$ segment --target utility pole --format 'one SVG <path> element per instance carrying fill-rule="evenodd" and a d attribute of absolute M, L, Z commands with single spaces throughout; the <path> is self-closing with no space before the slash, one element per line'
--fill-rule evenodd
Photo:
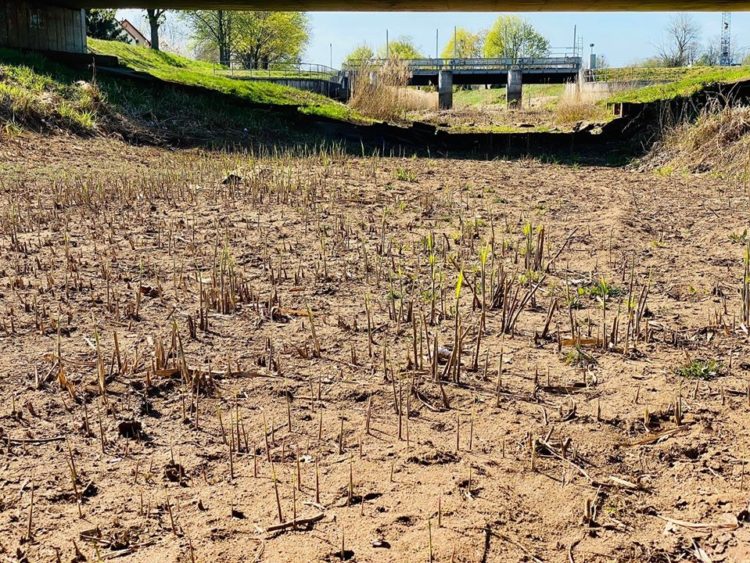
<path fill-rule="evenodd" d="M 389 37 L 389 32 L 387 28 L 386 31 L 386 58 L 389 59 L 390 59 Z"/>
<path fill-rule="evenodd" d="M 457 57 L 457 28 L 458 27 L 454 26 L 454 50 L 453 58 L 456 59 Z"/>
<path fill-rule="evenodd" d="M 329 66 L 332 70 L 333 66 L 333 58 L 332 43 L 330 43 L 330 64 Z"/>
<path fill-rule="evenodd" d="M 439 29 L 436 29 L 435 48 L 435 59 L 439 58 Z"/>

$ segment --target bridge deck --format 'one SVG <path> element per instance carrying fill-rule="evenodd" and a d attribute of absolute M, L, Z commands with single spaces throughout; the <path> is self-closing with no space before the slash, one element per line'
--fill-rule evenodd
<path fill-rule="evenodd" d="M 582 68 L 582 57 L 565 55 L 533 58 L 488 58 L 444 59 L 440 58 L 410 59 L 401 61 L 410 71 L 410 85 L 421 86 L 437 83 L 439 72 L 450 71 L 453 77 L 453 83 L 458 85 L 479 84 L 493 84 L 502 85 L 507 83 L 507 73 L 512 70 L 520 71 L 525 83 L 559 83 L 574 80 Z M 377 59 L 364 64 L 356 63 L 344 66 L 344 71 L 355 71 L 362 68 L 376 72 L 388 62 L 384 59 Z"/>
<path fill-rule="evenodd" d="M 413 74 L 426 73 L 433 73 L 437 71 L 450 71 L 456 74 L 491 74 L 513 70 L 520 70 L 524 73 L 565 73 L 578 72 L 583 64 L 580 56 L 562 56 L 561 57 L 511 58 L 425 59 L 411 59 L 402 61 Z M 379 60 L 374 63 L 375 67 L 382 65 L 386 61 Z"/>

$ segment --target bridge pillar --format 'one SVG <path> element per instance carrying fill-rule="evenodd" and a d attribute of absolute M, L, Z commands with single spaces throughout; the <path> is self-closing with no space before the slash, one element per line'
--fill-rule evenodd
<path fill-rule="evenodd" d="M 342 76 L 340 81 L 341 87 L 341 97 L 344 102 L 348 102 L 351 98 L 351 81 L 349 76 Z"/>
<path fill-rule="evenodd" d="M 439 109 L 452 109 L 453 93 L 453 75 L 452 71 L 448 71 L 440 70 L 438 76 L 438 103 Z"/>
<path fill-rule="evenodd" d="M 25 49 L 83 53 L 87 52 L 85 13 L 83 9 L 76 9 L 53 6 L 30 0 L 0 0 L 0 46 Z"/>
<path fill-rule="evenodd" d="M 522 70 L 509 70 L 507 77 L 506 99 L 508 108 L 520 108 L 522 104 Z"/>

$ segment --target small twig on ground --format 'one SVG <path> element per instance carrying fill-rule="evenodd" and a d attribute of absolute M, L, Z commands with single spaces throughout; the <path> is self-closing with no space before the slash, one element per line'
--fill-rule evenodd
<path fill-rule="evenodd" d="M 287 522 L 272 525 L 267 528 L 265 532 L 270 532 L 283 531 L 292 528 L 297 528 L 303 526 L 308 526 L 324 519 L 325 513 L 322 512 L 314 516 L 306 518 L 300 518 Z"/>

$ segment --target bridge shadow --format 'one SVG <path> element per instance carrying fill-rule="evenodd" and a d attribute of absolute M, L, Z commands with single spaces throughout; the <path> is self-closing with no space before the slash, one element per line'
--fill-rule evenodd
<path fill-rule="evenodd" d="M 315 119 L 306 125 L 328 142 L 336 142 L 342 151 L 356 156 L 373 155 L 384 157 L 406 157 L 472 159 L 522 159 L 531 158 L 562 164 L 618 167 L 623 166 L 645 153 L 650 143 L 645 143 L 643 135 L 635 135 L 627 129 L 628 119 L 616 120 L 596 131 L 565 132 L 454 133 L 439 129 L 429 124 L 416 123 L 409 127 L 383 123 L 368 125 L 358 125 L 322 119 Z"/>

